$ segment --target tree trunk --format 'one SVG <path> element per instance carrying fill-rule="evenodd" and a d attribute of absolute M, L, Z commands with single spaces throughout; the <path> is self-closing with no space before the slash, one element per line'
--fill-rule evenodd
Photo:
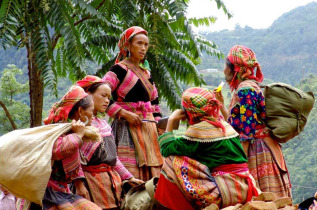
<path fill-rule="evenodd" d="M 11 125 L 13 130 L 17 129 L 15 122 L 13 120 L 11 115 L 7 109 L 4 103 L 0 100 L 0 105 L 3 109 L 4 110 L 7 117 L 10 122 Z"/>
<path fill-rule="evenodd" d="M 26 46 L 27 49 L 28 63 L 29 87 L 30 105 L 30 127 L 33 127 L 42 125 L 42 116 L 43 102 L 44 84 L 41 75 L 41 71 L 39 70 L 37 65 L 35 55 L 36 57 L 36 52 L 34 52 L 34 49 L 32 41 L 32 35 L 29 40 L 31 40 Z"/>

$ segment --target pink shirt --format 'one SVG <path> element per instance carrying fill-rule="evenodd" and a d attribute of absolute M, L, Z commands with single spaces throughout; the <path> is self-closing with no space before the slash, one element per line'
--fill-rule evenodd
<path fill-rule="evenodd" d="M 10 193 L 6 195 L 1 191 L 0 190 L 1 195 L 0 193 L 0 210 L 16 210 L 15 201 L 15 197 L 11 194 Z"/>

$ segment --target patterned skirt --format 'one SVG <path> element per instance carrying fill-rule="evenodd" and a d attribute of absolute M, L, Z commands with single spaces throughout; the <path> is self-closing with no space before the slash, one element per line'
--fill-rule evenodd
<path fill-rule="evenodd" d="M 291 190 L 291 185 L 288 172 L 280 145 L 270 137 L 263 139 L 256 139 L 249 145 L 248 150 L 248 165 L 250 172 L 254 178 L 256 182 L 258 188 L 263 192 L 271 192 L 275 193 L 279 197 L 292 197 Z M 242 144 L 246 144 L 243 141 Z"/>
<path fill-rule="evenodd" d="M 253 178 L 250 174 L 247 168 L 247 164 L 238 164 L 222 165 L 218 167 L 211 173 L 208 167 L 202 164 L 197 161 L 185 156 L 170 156 L 165 159 L 158 184 L 155 194 L 155 197 L 158 202 L 165 207 L 176 210 L 179 209 L 199 209 L 215 203 L 220 209 L 229 206 L 233 206 L 239 203 L 245 203 L 251 200 L 252 196 L 257 196 L 259 191 L 255 187 L 255 182 Z M 242 168 L 246 170 L 239 170 Z"/>
<path fill-rule="evenodd" d="M 112 125 L 112 129 L 114 136 L 116 140 L 117 149 L 117 153 L 118 157 L 127 170 L 136 178 L 146 181 L 154 177 L 159 177 L 162 164 L 163 164 L 163 159 L 160 152 L 158 141 L 157 142 L 158 136 L 157 131 L 155 123 L 145 122 L 140 126 L 130 126 L 126 120 L 122 119 L 115 119 Z M 148 116 L 149 119 L 154 120 L 153 116 Z"/>
<path fill-rule="evenodd" d="M 89 192 L 92 202 L 93 202 L 103 209 L 108 209 L 120 207 L 120 202 L 122 189 L 121 186 L 122 182 L 120 177 L 118 173 L 112 169 L 112 167 L 105 164 L 99 164 L 101 165 L 89 166 L 83 166 L 84 171 L 86 180 L 85 179 L 85 184 Z"/>

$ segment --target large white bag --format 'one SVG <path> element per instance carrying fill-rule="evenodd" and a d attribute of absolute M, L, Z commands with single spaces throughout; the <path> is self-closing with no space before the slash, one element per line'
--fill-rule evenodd
<path fill-rule="evenodd" d="M 57 138 L 71 129 L 71 123 L 60 123 L 58 124 L 51 124 L 38 127 L 16 130 L 8 133 L 0 137 L 0 184 L 7 188 L 11 193 L 17 197 L 23 198 L 35 203 L 41 205 L 47 185 L 51 173 L 52 163 L 51 159 L 52 155 L 52 150 L 54 143 Z"/>

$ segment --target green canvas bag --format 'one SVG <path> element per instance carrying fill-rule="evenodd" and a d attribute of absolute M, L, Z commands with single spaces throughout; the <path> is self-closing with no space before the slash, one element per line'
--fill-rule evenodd
<path fill-rule="evenodd" d="M 308 119 L 309 114 L 313 107 L 315 101 L 314 96 L 312 92 L 305 92 L 291 86 L 287 84 L 281 83 L 274 83 L 264 86 L 264 92 L 266 107 L 266 125 L 270 130 L 272 137 L 280 143 L 284 143 L 298 135 L 303 130 L 306 123 Z"/>

